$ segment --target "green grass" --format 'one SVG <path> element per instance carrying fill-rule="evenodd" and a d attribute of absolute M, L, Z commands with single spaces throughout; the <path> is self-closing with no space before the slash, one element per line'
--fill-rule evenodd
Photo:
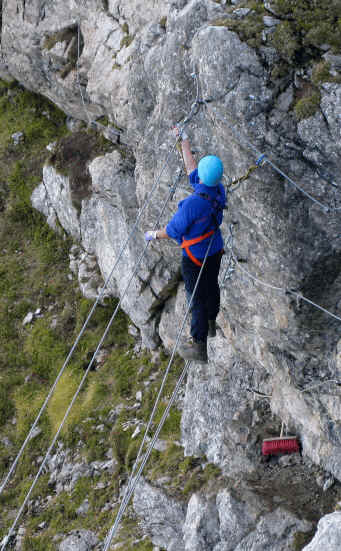
<path fill-rule="evenodd" d="M 31 207 L 30 198 L 33 189 L 41 180 L 43 163 L 51 156 L 45 146 L 50 142 L 67 135 L 64 115 L 46 100 L 23 89 L 19 85 L 0 82 L 0 178 L 7 183 L 0 191 L 0 248 L 2 255 L 0 271 L 0 404 L 0 418 L 1 434 L 12 442 L 11 457 L 23 442 L 55 378 L 93 303 L 82 298 L 75 283 L 68 280 L 70 239 L 62 233 L 58 236 L 47 225 L 44 217 Z M 5 534 L 10 522 L 8 513 L 19 506 L 31 480 L 27 477 L 37 470 L 36 458 L 46 449 L 62 418 L 73 393 L 114 309 L 116 302 L 108 300 L 106 305 L 97 308 L 88 329 L 59 385 L 47 410 L 39 422 L 41 433 L 30 442 L 18 466 L 12 483 L 1 497 L 2 516 L 5 520 L 0 529 L 0 537 Z M 103 372 L 90 374 L 62 435 L 65 442 L 76 443 L 80 438 L 74 429 L 94 410 L 95 423 L 99 425 L 98 416 L 109 411 L 112 404 L 113 376 L 104 366 Z M 132 340 L 127 333 L 127 319 L 120 311 L 105 345 L 113 349 L 118 362 L 122 348 L 131 346 Z M 103 457 L 102 433 L 96 434 L 93 426 L 84 425 L 85 454 L 92 460 Z M 38 538 L 32 531 L 25 544 L 28 549 L 49 549 L 51 538 L 41 534 Z M 0 478 L 8 471 L 10 463 L 8 449 L 0 443 Z M 43 315 L 24 327 L 21 322 L 29 310 L 34 312 L 39 307 Z M 24 131 L 25 141 L 15 148 L 10 135 L 19 130 Z M 41 477 L 36 493 L 43 495 L 48 491 L 46 477 Z M 68 524 L 70 514 L 61 514 L 66 502 L 60 508 L 59 518 Z M 99 151 L 103 151 L 102 139 L 96 137 Z M 55 317 L 58 324 L 52 328 L 51 323 Z"/>
<path fill-rule="evenodd" d="M 300 551 L 304 549 L 312 539 L 315 534 L 315 529 L 314 529 L 309 532 L 298 532 L 294 535 L 292 547 L 293 551 Z"/>
<path fill-rule="evenodd" d="M 50 388 L 91 309 L 92 303 L 81 296 L 76 282 L 69 280 L 69 250 L 72 242 L 63 232 L 56 234 L 47 225 L 44 217 L 31 207 L 30 198 L 33 189 L 41 180 L 42 168 L 49 155 L 45 148 L 48 142 L 61 138 L 54 160 L 57 166 L 69 173 L 71 160 L 69 146 L 75 153 L 78 140 L 68 138 L 63 115 L 45 100 L 14 85 L 0 84 L 0 176 L 7 184 L 0 196 L 0 250 L 2 254 L 0 273 L 0 434 L 10 439 L 10 449 L 0 442 L 0 479 L 5 474 L 28 432 Z M 41 477 L 33 495 L 43 497 L 52 494 L 52 500 L 33 514 L 26 514 L 24 519 L 27 529 L 24 550 L 55 550 L 54 536 L 81 527 L 91 529 L 103 539 L 112 523 L 115 511 L 103 511 L 104 504 L 118 498 L 120 477 L 126 478 L 134 463 L 143 433 L 132 440 L 135 425 L 124 431 L 124 423 L 136 420 L 147 424 L 169 358 L 165 355 L 154 365 L 148 353 L 134 353 L 134 341 L 128 333 L 128 318 L 119 310 L 103 346 L 107 354 L 98 370 L 89 374 L 60 436 L 65 446 L 72 451 L 82 442 L 81 453 L 86 461 L 104 460 L 110 447 L 118 463 L 115 475 L 80 479 L 71 493 L 63 492 L 56 497 L 48 486 L 49 473 Z M 97 308 L 38 425 L 41 432 L 29 442 L 10 485 L 0 497 L 2 516 L 0 539 L 6 534 L 14 511 L 20 506 L 38 468 L 37 460 L 47 449 L 60 424 L 117 303 L 113 298 Z M 180 440 L 180 411 L 173 407 L 160 435 L 169 445 L 164 453 L 153 451 L 145 472 L 146 478 L 155 479 L 163 475 L 172 476 L 171 488 L 184 488 L 187 480 L 196 480 L 197 459 L 183 457 L 183 449 L 173 442 Z M 137 520 L 130 510 L 119 535 L 127 550 L 151 551 L 152 545 L 149 540 L 139 541 L 142 537 Z M 184 363 L 177 359 L 172 366 L 152 428 L 159 422 Z M 80 140 L 89 149 L 79 148 L 79 158 L 86 164 L 85 149 L 93 155 L 103 153 L 108 145 L 91 133 Z M 17 130 L 24 131 L 25 141 L 15 149 L 9 136 Z M 41 316 L 25 327 L 21 324 L 27 313 L 41 308 Z M 108 413 L 119 404 L 124 404 L 124 409 L 114 423 L 108 422 Z M 90 510 L 84 517 L 77 516 L 76 511 L 86 496 L 89 500 Z M 134 408 L 137 390 L 143 390 L 142 404 Z M 105 489 L 94 489 L 99 481 L 105 482 Z M 196 482 L 195 489 L 205 483 L 203 476 L 199 476 L 200 484 Z M 190 492 L 188 485 L 182 499 L 186 499 Z M 43 522 L 47 523 L 43 530 L 37 527 Z M 82 194 L 86 187 L 75 189 Z"/>

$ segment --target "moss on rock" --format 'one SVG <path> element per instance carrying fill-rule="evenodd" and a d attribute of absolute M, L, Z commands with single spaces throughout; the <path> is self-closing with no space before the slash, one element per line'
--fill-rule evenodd
<path fill-rule="evenodd" d="M 50 164 L 63 174 L 67 175 L 70 179 L 70 186 L 73 203 L 76 208 L 80 209 L 82 200 L 90 196 L 91 192 L 91 179 L 88 167 L 91 161 L 95 158 L 105 153 L 114 150 L 111 142 L 94 132 L 79 131 L 66 136 L 59 141 L 54 151 L 49 160 Z"/>
<path fill-rule="evenodd" d="M 320 93 L 316 91 L 299 99 L 295 105 L 294 108 L 295 115 L 298 121 L 308 118 L 314 115 L 317 111 L 319 107 L 321 98 Z"/>
<path fill-rule="evenodd" d="M 78 38 L 78 25 L 76 24 L 65 28 L 46 36 L 44 40 L 43 47 L 48 50 L 50 50 L 59 43 L 65 44 L 64 50 L 65 54 L 65 65 L 59 72 L 61 78 L 66 78 L 69 73 L 76 67 L 78 59 L 78 54 L 80 57 L 84 46 L 84 42 L 80 32 L 79 41 Z"/>

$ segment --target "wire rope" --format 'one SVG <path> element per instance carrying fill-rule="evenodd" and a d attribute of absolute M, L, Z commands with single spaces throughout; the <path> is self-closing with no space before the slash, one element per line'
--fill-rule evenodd
<path fill-rule="evenodd" d="M 16 467 L 16 466 L 32 435 L 55 389 L 71 358 L 98 304 L 102 298 L 114 272 L 129 242 L 132 237 L 143 214 L 150 203 L 153 195 L 160 182 L 161 177 L 168 162 L 165 162 L 162 167 L 158 176 L 145 202 L 139 211 L 139 212 L 131 230 L 120 250 L 117 258 L 112 269 L 103 286 L 100 293 L 92 307 L 87 318 L 70 351 L 63 365 L 44 402 L 18 454 L 0 487 L 0 496 L 3 491 Z M 177 141 L 168 153 L 167 160 L 173 152 L 176 146 Z"/>
<path fill-rule="evenodd" d="M 118 311 L 123 299 L 127 292 L 133 279 L 136 275 L 145 253 L 148 247 L 149 243 L 147 241 L 136 263 L 133 271 L 114 311 L 98 344 L 96 349 L 86 370 L 72 399 L 67 409 L 56 433 L 40 466 L 40 467 L 31 485 L 11 527 L 6 540 L 1 547 L 1 551 L 5 549 L 8 542 L 13 534 L 17 524 L 23 512 L 41 474 L 44 469 L 48 459 L 73 406 L 81 390 L 89 372 L 105 339 Z M 154 229 L 156 229 L 159 222 L 164 213 L 173 191 L 171 190 L 162 208 L 154 225 Z M 175 352 L 172 357 L 173 360 Z"/>
<path fill-rule="evenodd" d="M 263 281 L 252 274 L 247 270 L 243 267 L 242 267 L 233 251 L 233 257 L 236 264 L 239 269 L 250 279 L 262 286 L 280 292 L 284 294 L 290 294 L 296 297 L 296 299 L 304 301 L 318 309 L 336 320 L 341 322 L 341 317 L 340 317 L 323 307 L 316 303 L 294 290 L 288 289 L 281 287 L 275 286 Z"/>
<path fill-rule="evenodd" d="M 162 429 L 171 408 L 175 400 L 190 365 L 190 361 L 187 361 L 181 374 L 168 404 L 151 441 L 148 447 L 145 455 L 134 480 L 132 482 L 127 493 L 123 508 L 119 512 L 119 516 L 116 520 L 105 541 L 103 551 L 107 551 L 116 532 L 120 521 L 127 507 L 131 497 L 142 474 L 144 468 L 154 447 L 156 441 Z"/>
<path fill-rule="evenodd" d="M 150 192 L 141 208 L 140 208 L 135 221 L 130 231 L 119 252 L 115 262 L 109 274 L 78 335 L 73 345 L 44 402 L 37 416 L 18 453 L 8 472 L 0 486 L 0 496 L 8 483 L 28 443 L 32 437 L 34 431 L 52 395 L 70 360 L 98 304 L 102 298 L 106 289 L 119 262 L 122 257 L 124 252 L 134 233 L 143 214 L 151 202 L 153 194 L 159 185 L 163 174 L 168 164 L 169 159 L 175 150 L 181 138 L 179 136 L 168 153 L 165 161 L 163 164 Z M 183 127 L 191 121 L 193 117 L 197 114 L 197 110 L 199 105 L 199 88 L 197 76 L 193 73 L 194 78 L 196 79 L 196 97 L 195 101 L 191 106 L 190 112 L 186 116 L 182 124 Z M 80 51 L 80 37 L 78 31 L 78 51 Z M 173 196 L 175 191 L 173 185 Z"/>
<path fill-rule="evenodd" d="M 124 496 L 115 521 L 109 533 L 105 543 L 103 551 L 108 551 L 111 542 L 115 534 L 120 521 L 128 505 L 130 498 L 143 471 L 145 465 L 150 455 L 159 434 L 165 421 L 171 406 L 175 399 L 173 391 L 173 401 L 170 401 L 164 413 L 154 436 L 148 446 L 147 451 L 144 457 L 134 480 L 133 477 L 139 460 L 140 460 L 145 442 L 156 411 L 169 371 L 174 359 L 180 340 L 188 316 L 191 308 L 195 293 L 199 284 L 203 270 L 207 260 L 214 236 L 214 233 L 211 238 L 201 267 L 187 308 L 177 335 L 176 341 L 161 384 L 158 395 L 138 452 L 127 486 Z M 188 369 L 190 362 L 186 362 L 185 367 L 180 377 L 181 383 Z M 180 386 L 178 381 L 176 388 L 176 395 Z"/>
<path fill-rule="evenodd" d="M 210 107 L 207 100 L 204 99 L 202 100 L 208 111 L 212 111 L 219 120 L 223 123 L 229 128 L 240 143 L 243 141 L 257 154 L 259 160 L 270 165 L 275 171 L 285 179 L 300 192 L 310 200 L 321 208 L 326 212 L 336 212 L 341 210 L 341 207 L 333 207 L 326 204 L 314 198 L 311 194 L 307 192 L 290 177 L 283 171 L 274 163 L 251 142 L 235 128 L 235 126 L 229 123 L 227 119 L 218 113 L 217 114 L 217 110 Z M 213 123 L 214 125 L 214 120 L 212 117 Z"/>

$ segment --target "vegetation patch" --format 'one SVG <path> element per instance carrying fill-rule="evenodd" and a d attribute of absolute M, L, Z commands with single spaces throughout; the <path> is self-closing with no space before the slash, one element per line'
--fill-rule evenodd
<path fill-rule="evenodd" d="M 266 12 L 262 2 L 256 3 L 252 2 L 253 9 L 251 10 L 247 16 L 241 19 L 236 19 L 229 17 L 222 17 L 215 19 L 211 24 L 215 26 L 223 26 L 228 28 L 228 29 L 237 33 L 241 40 L 246 42 L 251 48 L 259 48 L 262 44 L 262 32 L 264 28 L 263 16 Z M 235 6 L 227 8 L 227 12 L 230 13 L 236 8 Z M 250 3 L 246 3 L 247 8 Z"/>
<path fill-rule="evenodd" d="M 287 74 L 292 68 L 301 67 L 310 67 L 322 61 L 323 50 L 321 47 L 326 45 L 330 47 L 330 52 L 336 54 L 341 53 L 341 3 L 337 0 L 326 2 L 322 0 L 315 0 L 312 4 L 311 0 L 275 0 L 270 3 L 276 16 L 265 8 L 263 0 L 246 0 L 238 5 L 238 8 L 248 8 L 249 12 L 241 18 L 235 15 L 236 5 L 226 7 L 226 16 L 213 20 L 212 25 L 224 26 L 237 33 L 241 40 L 245 41 L 251 47 L 256 49 L 263 45 L 271 46 L 275 48 L 280 57 L 280 61 L 270 67 L 271 79 L 275 80 Z M 265 25 L 263 19 L 265 15 L 278 18 L 277 24 L 270 28 Z M 330 79 L 324 67 L 323 75 L 321 71 L 317 78 Z"/>
<path fill-rule="evenodd" d="M 328 3 L 323 0 L 315 0 L 313 3 L 309 0 L 275 0 L 273 3 L 274 10 L 279 16 L 287 19 L 293 29 L 299 40 L 300 46 L 312 49 L 320 46 L 323 44 L 329 44 L 335 53 L 339 52 L 341 48 L 341 6 L 338 0 L 332 0 Z"/>
<path fill-rule="evenodd" d="M 317 86 L 325 82 L 334 82 L 340 84 L 341 82 L 341 74 L 332 75 L 330 71 L 330 63 L 324 61 L 320 61 L 314 65 L 312 72 L 312 81 L 315 86 Z"/>
<path fill-rule="evenodd" d="M 44 217 L 32 208 L 30 199 L 33 189 L 41 180 L 43 166 L 50 154 L 46 149 L 47 144 L 67 134 L 64 115 L 47 100 L 25 90 L 19 85 L 0 82 L 0 179 L 7 183 L 1 188 L 0 247 L 2 259 L 0 270 L 0 389 L 0 414 L 1 436 L 8 438 L 8 444 L 0 443 L 0 480 L 4 476 L 28 432 L 49 390 L 93 303 L 82 298 L 75 281 L 69 279 L 69 250 L 71 243 L 65 235 L 57 235 L 47 225 Z M 1 518 L 0 539 L 4 537 L 11 523 L 11 514 L 18 509 L 39 466 L 38 457 L 48 446 L 64 414 L 67 401 L 75 389 L 118 301 L 108 300 L 105 306 L 98 307 L 46 412 L 39 421 L 37 433 L 26 448 L 11 483 L 0 497 Z M 108 448 L 102 444 L 111 428 L 105 425 L 103 433 L 95 429 L 101 422 L 100 415 L 107 415 L 112 405 L 113 376 L 105 366 L 99 373 L 89 373 L 88 380 L 76 403 L 62 436 L 66 443 L 75 446 L 82 436 L 84 440 L 84 453 L 92 460 L 103 457 Z M 120 311 L 105 344 L 117 353 L 133 343 L 127 331 L 128 320 Z M 27 549 L 54 549 L 53 537 L 58 523 L 51 522 L 51 532 L 35 528 L 29 529 L 25 545 Z M 50 516 L 59 520 L 59 532 L 77 522 L 72 504 L 62 495 L 59 513 L 51 506 Z M 42 498 L 51 492 L 47 484 L 48 474 L 40 478 L 34 495 Z M 16 147 L 10 135 L 19 130 L 24 133 L 25 140 Z M 41 313 L 23 327 L 23 319 L 29 311 L 34 312 L 38 309 Z M 44 512 L 37 510 L 32 520 L 44 519 Z M 96 152 L 105 150 L 100 137 Z M 103 504 L 96 489 L 93 500 Z M 93 422 L 82 423 L 94 411 Z M 98 513 L 99 522 L 106 515 Z M 108 523 L 112 512 L 107 512 Z M 111 494 L 115 494 L 115 482 Z M 24 522 L 30 522 L 29 514 Z"/>
<path fill-rule="evenodd" d="M 134 36 L 132 35 L 127 35 L 123 37 L 120 44 L 120 49 L 122 49 L 124 47 L 129 47 L 132 42 L 133 42 L 134 38 Z"/>
<path fill-rule="evenodd" d="M 304 547 L 310 543 L 313 538 L 315 534 L 315 530 L 313 529 L 312 531 L 308 532 L 298 532 L 294 535 L 292 547 L 293 551 L 300 551 L 305 548 Z"/>
<path fill-rule="evenodd" d="M 321 96 L 320 96 L 320 92 L 316 91 L 304 96 L 295 103 L 294 109 L 295 115 L 298 121 L 302 120 L 314 115 L 317 111 L 320 105 Z"/>
<path fill-rule="evenodd" d="M 8 438 L 9 444 L 0 443 L 0 479 L 4 476 L 28 432 L 92 306 L 92 302 L 81 297 L 76 281 L 69 279 L 69 250 L 71 243 L 65 235 L 52 232 L 46 223 L 45 218 L 31 207 L 30 198 L 33 189 L 41 180 L 42 169 L 48 155 L 45 145 L 62 137 L 54 157 L 57 167 L 69 174 L 73 171 L 72 162 L 79 159 L 86 171 L 86 161 L 106 151 L 107 143 L 92 134 L 81 133 L 68 137 L 64 123 L 65 117 L 45 100 L 18 87 L 0 83 L 0 164 L 1 180 L 7 183 L 2 195 L 3 207 L 0 220 L 0 249 L 2 253 L 0 272 L 0 389 L 0 414 L 1 436 Z M 96 371 L 90 372 L 60 436 L 65 448 L 84 457 L 85 461 L 107 460 L 110 448 L 118 463 L 116 474 L 80 478 L 73 491 L 55 495 L 48 485 L 49 472 L 41 477 L 34 492 L 35 508 L 24 516 L 26 531 L 24 549 L 49 551 L 55 548 L 54 536 L 81 527 L 90 529 L 103 539 L 111 525 L 119 497 L 120 483 L 131 471 L 169 359 L 165 353 L 153 364 L 149 353 L 135 353 L 135 342 L 128 332 L 129 319 L 119 310 L 104 344 L 105 353 Z M 97 308 L 38 425 L 38 430 L 25 450 L 10 484 L 0 498 L 2 516 L 0 539 L 6 535 L 14 510 L 18 510 L 41 463 L 41 456 L 50 444 L 117 304 L 113 298 Z M 159 437 L 168 444 L 165 452 L 153 451 L 145 475 L 151 479 L 169 475 L 171 479 L 170 488 L 178 492 L 176 485 L 181 480 L 182 490 L 196 469 L 203 470 L 196 459 L 184 457 L 179 443 L 181 412 L 174 406 Z M 118 535 L 127 550 L 151 551 L 151 541 L 142 538 L 137 519 L 131 509 Z M 177 358 L 171 369 L 152 428 L 159 422 L 183 367 L 183 361 Z M 11 134 L 18 130 L 24 131 L 25 141 L 17 147 L 12 144 Z M 87 497 L 90 511 L 81 517 L 76 511 Z M 22 325 L 27 313 L 39 311 L 30 324 Z M 131 437 L 139 424 L 142 430 L 136 438 Z M 142 391 L 142 401 L 136 398 L 137 391 Z M 87 192 L 80 183 L 80 195 Z"/>
<path fill-rule="evenodd" d="M 163 16 L 160 20 L 159 25 L 160 23 L 161 29 L 162 27 L 165 31 L 166 30 L 167 24 L 167 16 Z"/>
<path fill-rule="evenodd" d="M 91 182 L 88 166 L 93 159 L 105 153 L 114 150 L 111 142 L 94 132 L 79 131 L 65 137 L 60 140 L 49 160 L 50 164 L 56 168 L 61 173 L 69 177 L 72 199 L 74 205 L 79 211 L 82 200 L 90 196 Z"/>
<path fill-rule="evenodd" d="M 76 24 L 60 30 L 54 33 L 47 35 L 44 40 L 43 46 L 45 49 L 50 50 L 59 43 L 65 44 L 64 51 L 65 58 L 61 56 L 65 64 L 63 68 L 59 71 L 61 78 L 66 78 L 71 71 L 76 67 L 78 60 L 78 48 L 80 57 L 84 47 L 84 40 L 80 32 L 79 44 L 78 41 L 78 25 Z"/>

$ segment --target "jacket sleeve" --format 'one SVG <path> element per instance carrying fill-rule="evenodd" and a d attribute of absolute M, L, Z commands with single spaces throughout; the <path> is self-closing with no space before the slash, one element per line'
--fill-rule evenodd
<path fill-rule="evenodd" d="M 194 190 L 196 184 L 199 184 L 200 180 L 198 174 L 198 170 L 197 168 L 191 172 L 188 177 L 189 181 L 189 183 L 192 187 Z"/>
<path fill-rule="evenodd" d="M 198 217 L 198 213 L 195 207 L 195 201 L 193 201 L 192 197 L 190 197 L 179 204 L 179 208 L 166 227 L 166 232 L 168 236 L 176 240 L 180 244 L 181 244 L 183 236 L 187 233 L 190 227 L 193 223 Z"/>
<path fill-rule="evenodd" d="M 224 185 L 220 183 L 219 186 L 219 188 L 222 200 L 222 207 L 225 207 L 227 203 L 227 198 L 225 189 Z"/>

